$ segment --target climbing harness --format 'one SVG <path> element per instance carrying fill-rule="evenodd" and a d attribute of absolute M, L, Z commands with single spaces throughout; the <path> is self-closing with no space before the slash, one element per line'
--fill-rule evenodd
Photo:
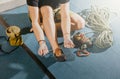
<path fill-rule="evenodd" d="M 23 44 L 22 38 L 20 34 L 20 28 L 16 26 L 11 26 L 6 29 L 6 33 L 9 39 L 9 42 L 11 46 L 19 46 Z"/>

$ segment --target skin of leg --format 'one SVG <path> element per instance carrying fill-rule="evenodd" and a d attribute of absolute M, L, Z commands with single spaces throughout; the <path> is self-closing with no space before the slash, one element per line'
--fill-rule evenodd
<path fill-rule="evenodd" d="M 49 6 L 43 6 L 42 8 L 41 6 L 41 10 L 40 8 L 43 20 L 43 28 L 48 39 L 52 47 L 53 51 L 54 54 L 56 48 L 59 48 L 56 37 L 56 29 L 54 20 L 53 11 L 51 7 Z"/>
<path fill-rule="evenodd" d="M 79 15 L 76 13 L 72 12 L 70 15 L 71 23 L 71 31 L 79 30 L 83 28 L 84 28 L 85 24 L 85 20 Z M 55 22 L 57 30 L 62 33 L 61 30 L 61 22 L 57 22 L 56 24 Z"/>
<path fill-rule="evenodd" d="M 85 27 L 85 20 L 79 15 L 76 13 L 72 12 L 70 13 L 71 23 L 71 31 L 79 30 Z"/>

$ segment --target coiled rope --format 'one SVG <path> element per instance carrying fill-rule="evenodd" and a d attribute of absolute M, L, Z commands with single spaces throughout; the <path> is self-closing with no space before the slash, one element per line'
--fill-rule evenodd
<path fill-rule="evenodd" d="M 79 14 L 85 19 L 86 23 L 86 25 L 94 31 L 96 35 L 94 43 L 97 47 L 101 48 L 105 48 L 109 47 L 113 45 L 113 35 L 112 31 L 110 27 L 110 21 L 109 23 L 110 17 L 110 12 L 108 8 L 101 8 L 97 6 L 93 6 L 93 4 L 90 9 L 86 9 L 80 12 Z"/>

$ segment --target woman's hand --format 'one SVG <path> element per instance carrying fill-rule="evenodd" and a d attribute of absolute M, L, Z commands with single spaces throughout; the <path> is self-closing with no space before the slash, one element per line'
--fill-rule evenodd
<path fill-rule="evenodd" d="M 75 45 L 74 45 L 73 41 L 69 38 L 64 38 L 64 47 L 69 48 L 74 48 Z"/>
<path fill-rule="evenodd" d="M 41 44 L 40 42 L 40 46 L 38 52 L 39 55 L 43 56 L 47 54 L 49 52 L 46 44 L 43 40 Z"/>

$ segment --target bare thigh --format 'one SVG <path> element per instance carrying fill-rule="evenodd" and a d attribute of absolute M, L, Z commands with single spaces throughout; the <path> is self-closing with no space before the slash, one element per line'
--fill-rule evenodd
<path fill-rule="evenodd" d="M 85 24 L 85 21 L 81 16 L 74 12 L 70 12 L 71 24 L 71 31 L 83 29 L 81 28 L 84 28 Z"/>
<path fill-rule="evenodd" d="M 80 29 L 84 28 L 85 24 L 85 21 L 81 16 L 74 12 L 70 11 L 70 15 L 71 23 L 71 30 L 72 32 L 76 30 L 80 30 Z M 56 25 L 58 36 L 62 36 L 61 26 L 61 22 L 60 21 L 55 23 Z M 58 19 L 60 19 L 60 15 L 58 15 Z"/>
<path fill-rule="evenodd" d="M 70 11 L 71 27 L 71 31 L 79 30 L 83 28 L 84 28 L 85 24 L 85 21 L 81 16 L 74 12 Z M 56 27 L 57 31 L 58 38 L 59 37 L 64 36 L 62 34 L 61 25 L 61 21 L 58 22 L 55 22 Z M 42 20 L 41 11 L 40 13 L 40 19 L 41 17 L 40 22 L 42 28 L 43 26 Z M 57 16 L 58 18 L 56 19 L 60 19 L 60 15 L 59 12 Z"/>

